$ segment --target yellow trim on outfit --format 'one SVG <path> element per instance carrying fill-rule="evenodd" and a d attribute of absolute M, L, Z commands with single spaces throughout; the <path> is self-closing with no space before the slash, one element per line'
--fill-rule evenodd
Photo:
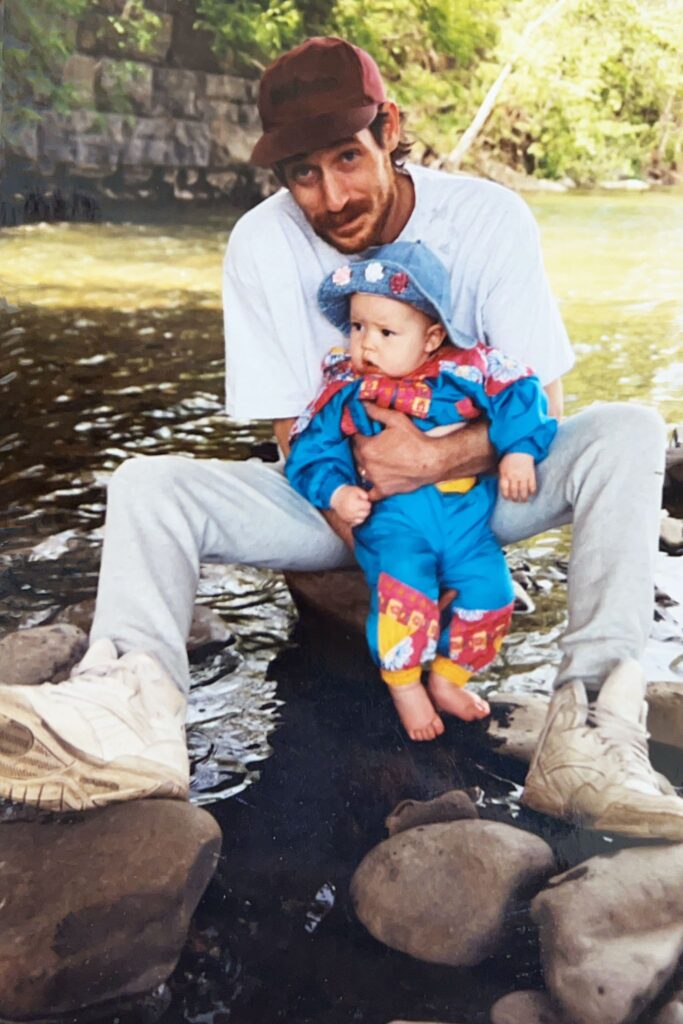
<path fill-rule="evenodd" d="M 397 687 L 406 686 L 419 681 L 421 677 L 421 666 L 415 666 L 399 670 L 391 670 L 381 669 L 381 677 L 388 685 Z"/>
<path fill-rule="evenodd" d="M 432 671 L 437 673 L 442 676 L 455 685 L 460 687 L 464 687 L 468 681 L 472 673 L 466 669 L 441 655 L 437 655 L 432 664 Z"/>
<path fill-rule="evenodd" d="M 435 486 L 441 493 L 467 493 L 477 484 L 477 477 L 466 477 L 438 482 Z"/>

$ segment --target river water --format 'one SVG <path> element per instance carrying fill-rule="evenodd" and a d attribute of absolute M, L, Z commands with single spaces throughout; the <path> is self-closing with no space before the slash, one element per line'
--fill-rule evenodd
<path fill-rule="evenodd" d="M 351 672 L 300 628 L 287 590 L 278 574 L 214 565 L 203 572 L 198 599 L 219 612 L 235 637 L 230 647 L 195 661 L 189 723 L 194 800 L 209 806 L 224 827 L 224 854 L 178 969 L 153 1011 L 167 1021 L 253 1024 L 272 1021 L 381 1024 L 399 1016 L 479 1023 L 494 997 L 539 981 L 536 950 L 523 921 L 517 929 L 518 950 L 471 972 L 428 967 L 381 948 L 355 923 L 347 902 L 348 879 L 359 859 L 383 834 L 382 820 L 400 798 L 429 796 L 457 785 L 477 786 L 487 816 L 516 817 L 521 770 L 473 750 L 454 726 L 438 744 L 415 745 L 405 742 L 361 652 Z M 52 621 L 65 607 L 94 595 L 107 479 L 124 458 L 183 451 L 191 457 L 274 457 L 267 424 L 231 423 L 222 416 L 223 370 L 219 270 L 234 212 L 194 207 L 160 211 L 118 208 L 103 223 L 23 226 L 0 235 L 0 633 Z M 540 224 L 548 271 L 579 359 L 565 381 L 567 413 L 598 399 L 638 400 L 657 407 L 670 425 L 683 422 L 683 198 L 679 192 L 539 196 L 530 202 Z M 564 569 L 570 534 L 557 530 L 511 552 L 512 563 L 526 579 L 534 610 L 517 616 L 503 655 L 482 688 L 548 689 L 564 621 Z M 681 679 L 681 621 L 674 608 L 661 613 L 648 654 L 651 677 Z M 558 827 L 552 838 L 566 864 L 598 848 L 601 842 Z M 683 561 L 660 555 L 659 583 L 683 599 Z"/>

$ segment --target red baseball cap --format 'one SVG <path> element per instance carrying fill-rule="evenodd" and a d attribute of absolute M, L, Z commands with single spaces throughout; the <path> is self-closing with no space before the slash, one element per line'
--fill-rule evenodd
<path fill-rule="evenodd" d="M 263 132 L 251 155 L 250 162 L 257 166 L 269 166 L 288 157 L 322 148 L 368 127 L 387 98 L 379 69 L 373 58 L 365 51 L 339 38 L 333 37 L 312 37 L 280 57 L 264 71 L 260 85 L 258 106 Z"/>

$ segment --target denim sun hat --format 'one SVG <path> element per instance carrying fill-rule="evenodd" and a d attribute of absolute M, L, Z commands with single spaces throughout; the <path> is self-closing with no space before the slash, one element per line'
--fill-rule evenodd
<path fill-rule="evenodd" d="M 351 295 L 358 292 L 379 295 L 412 305 L 442 323 L 450 340 L 456 347 L 470 349 L 476 345 L 476 340 L 454 326 L 450 313 L 452 306 L 449 274 L 443 263 L 422 242 L 395 242 L 368 250 L 367 258 L 356 262 L 349 262 L 338 268 L 323 281 L 318 292 L 318 301 L 321 311 L 332 324 L 346 334 L 350 333 L 349 309 Z"/>

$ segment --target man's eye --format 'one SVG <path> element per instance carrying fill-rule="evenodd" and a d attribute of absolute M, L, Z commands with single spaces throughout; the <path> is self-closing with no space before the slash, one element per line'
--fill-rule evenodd
<path fill-rule="evenodd" d="M 290 173 L 290 178 L 298 183 L 304 183 L 311 178 L 313 171 L 311 167 L 306 165 L 294 167 Z"/>
<path fill-rule="evenodd" d="M 359 151 L 356 149 L 352 149 L 344 151 L 340 154 L 340 158 L 343 162 L 348 163 L 354 162 L 360 155 Z"/>

